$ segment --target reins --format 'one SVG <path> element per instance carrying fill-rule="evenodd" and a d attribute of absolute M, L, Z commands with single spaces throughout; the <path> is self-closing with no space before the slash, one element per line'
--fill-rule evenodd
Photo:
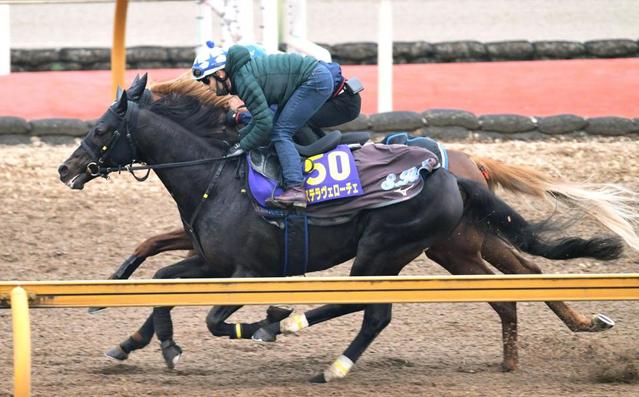
<path fill-rule="evenodd" d="M 166 163 L 149 165 L 143 164 L 135 165 L 131 164 L 108 167 L 99 166 L 95 161 L 87 165 L 87 169 L 92 176 L 99 176 L 107 178 L 110 173 L 125 171 L 131 173 L 136 180 L 142 182 L 148 178 L 151 170 L 167 169 L 174 168 L 187 167 L 200 165 L 237 158 L 237 156 L 221 156 L 223 157 L 218 157 L 195 160 L 190 161 Z M 139 177 L 133 172 L 142 170 L 146 170 L 147 172 L 143 177 Z"/>
<path fill-rule="evenodd" d="M 109 143 L 98 150 L 87 143 L 86 139 L 82 140 L 81 145 L 96 161 L 89 163 L 86 168 L 88 173 L 92 176 L 98 176 L 108 178 L 109 173 L 126 171 L 130 173 L 137 181 L 142 182 L 148 179 L 151 170 L 155 170 L 175 168 L 196 166 L 235 158 L 237 156 L 225 156 L 179 162 L 175 162 L 149 165 L 145 164 L 134 165 L 137 161 L 137 148 L 132 130 L 135 129 L 137 123 L 138 107 L 134 102 L 129 102 L 128 109 L 126 116 L 121 119 L 121 125 L 114 133 Z M 128 148 L 131 154 L 127 164 L 103 165 L 108 162 L 108 158 L 114 150 L 122 137 L 120 130 L 125 131 L 124 136 L 126 138 Z M 137 176 L 134 171 L 147 170 L 146 174 L 141 177 Z M 108 110 L 116 117 L 120 118 L 112 109 Z"/>

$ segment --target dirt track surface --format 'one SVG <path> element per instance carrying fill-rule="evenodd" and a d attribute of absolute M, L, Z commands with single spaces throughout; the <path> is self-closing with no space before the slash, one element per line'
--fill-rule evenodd
<path fill-rule="evenodd" d="M 573 305 L 587 314 L 604 313 L 617 320 L 616 328 L 601 334 L 572 334 L 542 303 L 519 303 L 520 369 L 512 373 L 500 373 L 501 337 L 499 319 L 486 303 L 395 305 L 393 321 L 362 357 L 346 380 L 325 385 L 311 385 L 306 380 L 326 368 L 345 348 L 358 331 L 362 314 L 354 314 L 301 331 L 300 336 L 280 337 L 276 344 L 258 344 L 248 340 L 234 341 L 210 336 L 204 323 L 208 307 L 174 309 L 175 339 L 186 351 L 175 372 L 166 370 L 156 341 L 120 365 L 106 360 L 102 352 L 137 329 L 150 311 L 146 308 L 112 309 L 92 317 L 83 309 L 32 310 L 33 366 L 33 396 L 379 396 L 639 396 L 639 302 L 580 302 Z M 0 280 L 44 280 L 99 279 L 107 277 L 143 238 L 178 226 L 177 211 L 156 177 L 142 184 L 125 175 L 89 183 L 84 191 L 72 191 L 58 181 L 56 169 L 76 145 L 35 143 L 0 145 L 0 240 Z M 514 163 L 531 165 L 581 181 L 622 183 L 639 192 L 639 141 L 623 137 L 549 142 L 505 142 L 453 143 L 448 146 Z M 537 261 L 547 273 L 621 273 L 639 271 L 639 254 L 631 253 L 611 264 L 591 260 Z M 0 397 L 12 395 L 11 312 L 0 310 Z M 135 278 L 150 278 L 156 270 L 181 258 L 180 254 L 164 254 L 145 263 Z M 403 274 L 421 275 L 446 273 L 422 256 L 407 267 Z M 525 200 L 504 196 L 529 218 L 539 219 L 553 209 L 528 204 Z M 264 307 L 246 307 L 230 318 L 246 321 L 261 318 Z M 573 231 L 587 235 L 599 231 L 585 221 Z M 319 275 L 346 275 L 350 264 L 345 264 Z"/>

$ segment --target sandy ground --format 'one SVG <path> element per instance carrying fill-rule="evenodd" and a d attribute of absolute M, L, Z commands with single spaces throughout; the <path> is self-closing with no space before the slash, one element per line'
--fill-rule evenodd
<path fill-rule="evenodd" d="M 136 330 L 149 312 L 147 308 L 112 309 L 92 317 L 83 309 L 32 310 L 33 366 L 33 396 L 401 396 L 639 396 L 639 304 L 635 302 L 580 302 L 573 305 L 586 314 L 602 312 L 617 320 L 616 328 L 601 334 L 572 334 L 542 303 L 520 303 L 520 370 L 513 373 L 500 373 L 501 341 L 499 320 L 487 304 L 431 304 L 395 305 L 393 321 L 363 356 L 346 380 L 326 385 L 311 385 L 307 380 L 330 364 L 356 335 L 362 314 L 354 314 L 302 331 L 299 337 L 281 337 L 275 345 L 215 338 L 208 333 L 204 323 L 208 307 L 174 309 L 175 338 L 186 351 L 176 371 L 166 371 L 156 340 L 145 350 L 134 353 L 126 363 L 118 365 L 104 359 L 103 351 Z M 45 143 L 9 144 L 0 144 L 0 226 L 0 279 L 99 279 L 108 276 L 141 239 L 179 224 L 174 205 L 155 176 L 143 184 L 123 175 L 90 183 L 83 191 L 71 191 L 58 181 L 56 168 L 75 148 L 70 142 L 54 144 Z M 547 171 L 560 172 L 574 180 L 622 183 L 639 192 L 639 141 L 623 138 L 589 139 L 543 142 L 477 142 L 453 143 L 449 146 L 515 163 L 536 165 Z M 566 273 L 638 272 L 639 255 L 632 253 L 610 264 L 591 260 L 537 261 L 547 273 Z M 12 395 L 11 312 L 0 309 L 0 397 Z M 164 254 L 145 263 L 135 278 L 149 278 L 159 268 L 180 259 L 180 254 Z M 422 275 L 445 273 L 422 256 L 407 267 L 403 274 Z M 507 196 L 528 217 L 539 219 L 550 210 Z M 230 319 L 255 320 L 262 316 L 263 307 L 246 307 Z M 350 264 L 345 264 L 319 275 L 345 275 Z M 590 235 L 598 230 L 583 221 L 575 232 Z"/>

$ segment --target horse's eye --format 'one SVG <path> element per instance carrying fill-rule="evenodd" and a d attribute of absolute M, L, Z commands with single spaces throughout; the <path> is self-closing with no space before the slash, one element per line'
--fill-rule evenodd
<path fill-rule="evenodd" d="M 95 127 L 95 132 L 97 135 L 101 135 L 105 134 L 107 130 L 104 126 L 99 125 Z"/>

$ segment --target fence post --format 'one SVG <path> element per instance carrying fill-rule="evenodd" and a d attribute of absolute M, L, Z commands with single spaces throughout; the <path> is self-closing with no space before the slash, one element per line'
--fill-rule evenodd
<path fill-rule="evenodd" d="M 111 54 L 112 89 L 112 91 L 114 98 L 117 91 L 118 86 L 124 87 L 126 64 L 126 50 L 125 46 L 126 24 L 128 4 L 128 0 L 117 0 L 114 18 L 113 37 L 113 42 Z"/>
<path fill-rule="evenodd" d="M 392 8 L 392 4 L 390 0 L 380 0 L 378 11 L 378 55 L 377 59 L 378 79 L 378 107 L 377 112 L 388 112 L 393 110 L 393 47 Z"/>
<path fill-rule="evenodd" d="M 30 395 L 31 377 L 31 340 L 28 297 L 26 291 L 20 287 L 12 288 L 11 295 L 11 302 L 13 333 L 14 367 L 14 397 L 27 397 Z"/>
<path fill-rule="evenodd" d="M 7 4 L 0 4 L 0 75 L 9 75 L 11 70 L 10 53 L 10 6 Z"/>
<path fill-rule="evenodd" d="M 279 43 L 279 27 L 278 2 L 271 0 L 262 0 L 261 3 L 262 19 L 261 23 L 262 29 L 262 43 L 267 53 L 273 54 L 278 51 Z"/>
<path fill-rule="evenodd" d="M 195 46 L 197 47 L 205 45 L 206 41 L 211 40 L 213 36 L 212 29 L 212 9 L 210 5 L 204 0 L 200 0 L 198 3 L 198 14 L 196 17 L 196 39 Z"/>

